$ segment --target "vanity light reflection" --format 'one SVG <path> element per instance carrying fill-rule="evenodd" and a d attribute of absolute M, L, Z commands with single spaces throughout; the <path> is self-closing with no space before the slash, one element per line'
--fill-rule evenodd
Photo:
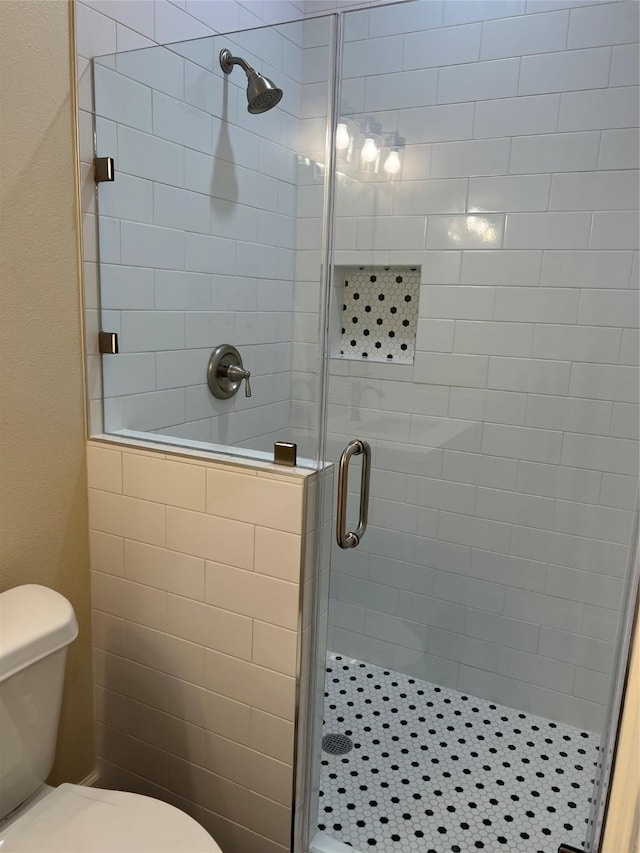
<path fill-rule="evenodd" d="M 388 175 L 395 175 L 401 170 L 401 162 L 399 152 L 397 149 L 391 149 L 384 163 L 383 168 Z"/>
<path fill-rule="evenodd" d="M 339 122 L 337 126 L 336 133 L 335 146 L 338 151 L 342 151 L 348 149 L 351 143 L 351 139 L 346 122 Z"/>
<path fill-rule="evenodd" d="M 372 136 L 367 136 L 364 144 L 361 150 L 361 158 L 364 163 L 374 163 L 379 155 L 379 150 L 374 137 Z"/>

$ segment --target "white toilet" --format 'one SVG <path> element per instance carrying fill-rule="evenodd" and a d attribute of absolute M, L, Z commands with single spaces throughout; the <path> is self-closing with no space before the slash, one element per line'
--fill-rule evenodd
<path fill-rule="evenodd" d="M 5 853 L 176 853 L 223 853 L 218 845 L 196 821 L 173 806 L 146 796 L 68 784 L 53 788 L 44 784 L 53 764 L 62 692 L 67 646 L 77 637 L 78 629 L 73 608 L 66 598 L 51 589 L 37 585 L 24 585 L 0 594 L 0 852 Z"/>

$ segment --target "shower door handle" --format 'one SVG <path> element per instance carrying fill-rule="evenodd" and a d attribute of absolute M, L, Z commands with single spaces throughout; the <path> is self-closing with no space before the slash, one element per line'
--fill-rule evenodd
<path fill-rule="evenodd" d="M 344 549 L 354 548 L 359 544 L 366 530 L 368 515 L 371 452 L 369 444 L 365 440 L 353 439 L 347 446 L 341 455 L 339 464 L 337 506 L 336 527 L 336 537 L 338 545 Z M 346 533 L 346 523 L 349 463 L 352 456 L 363 454 L 360 497 L 359 520 L 357 530 Z"/>

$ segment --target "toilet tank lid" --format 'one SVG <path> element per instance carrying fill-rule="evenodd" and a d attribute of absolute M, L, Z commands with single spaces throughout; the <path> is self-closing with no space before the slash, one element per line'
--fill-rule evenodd
<path fill-rule="evenodd" d="M 27 584 L 10 589 L 0 594 L 0 682 L 26 667 L 64 647 L 74 640 L 78 632 L 78 628 L 73 607 L 65 597 L 50 588 L 34 584 Z"/>

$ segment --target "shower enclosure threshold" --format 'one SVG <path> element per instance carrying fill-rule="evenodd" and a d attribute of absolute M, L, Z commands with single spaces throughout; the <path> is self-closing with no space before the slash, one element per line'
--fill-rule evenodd
<path fill-rule="evenodd" d="M 343 733 L 352 738 L 355 748 L 345 755 L 322 754 L 318 827 L 311 849 L 315 853 L 380 850 L 389 853 L 498 853 L 547 853 L 565 842 L 581 848 L 586 832 L 590 801 L 586 795 L 592 786 L 599 753 L 598 735 L 330 652 L 328 656 L 323 733 Z"/>
<path fill-rule="evenodd" d="M 309 849 L 309 853 L 353 853 L 354 848 L 332 837 L 325 832 L 318 831 L 313 838 Z"/>

